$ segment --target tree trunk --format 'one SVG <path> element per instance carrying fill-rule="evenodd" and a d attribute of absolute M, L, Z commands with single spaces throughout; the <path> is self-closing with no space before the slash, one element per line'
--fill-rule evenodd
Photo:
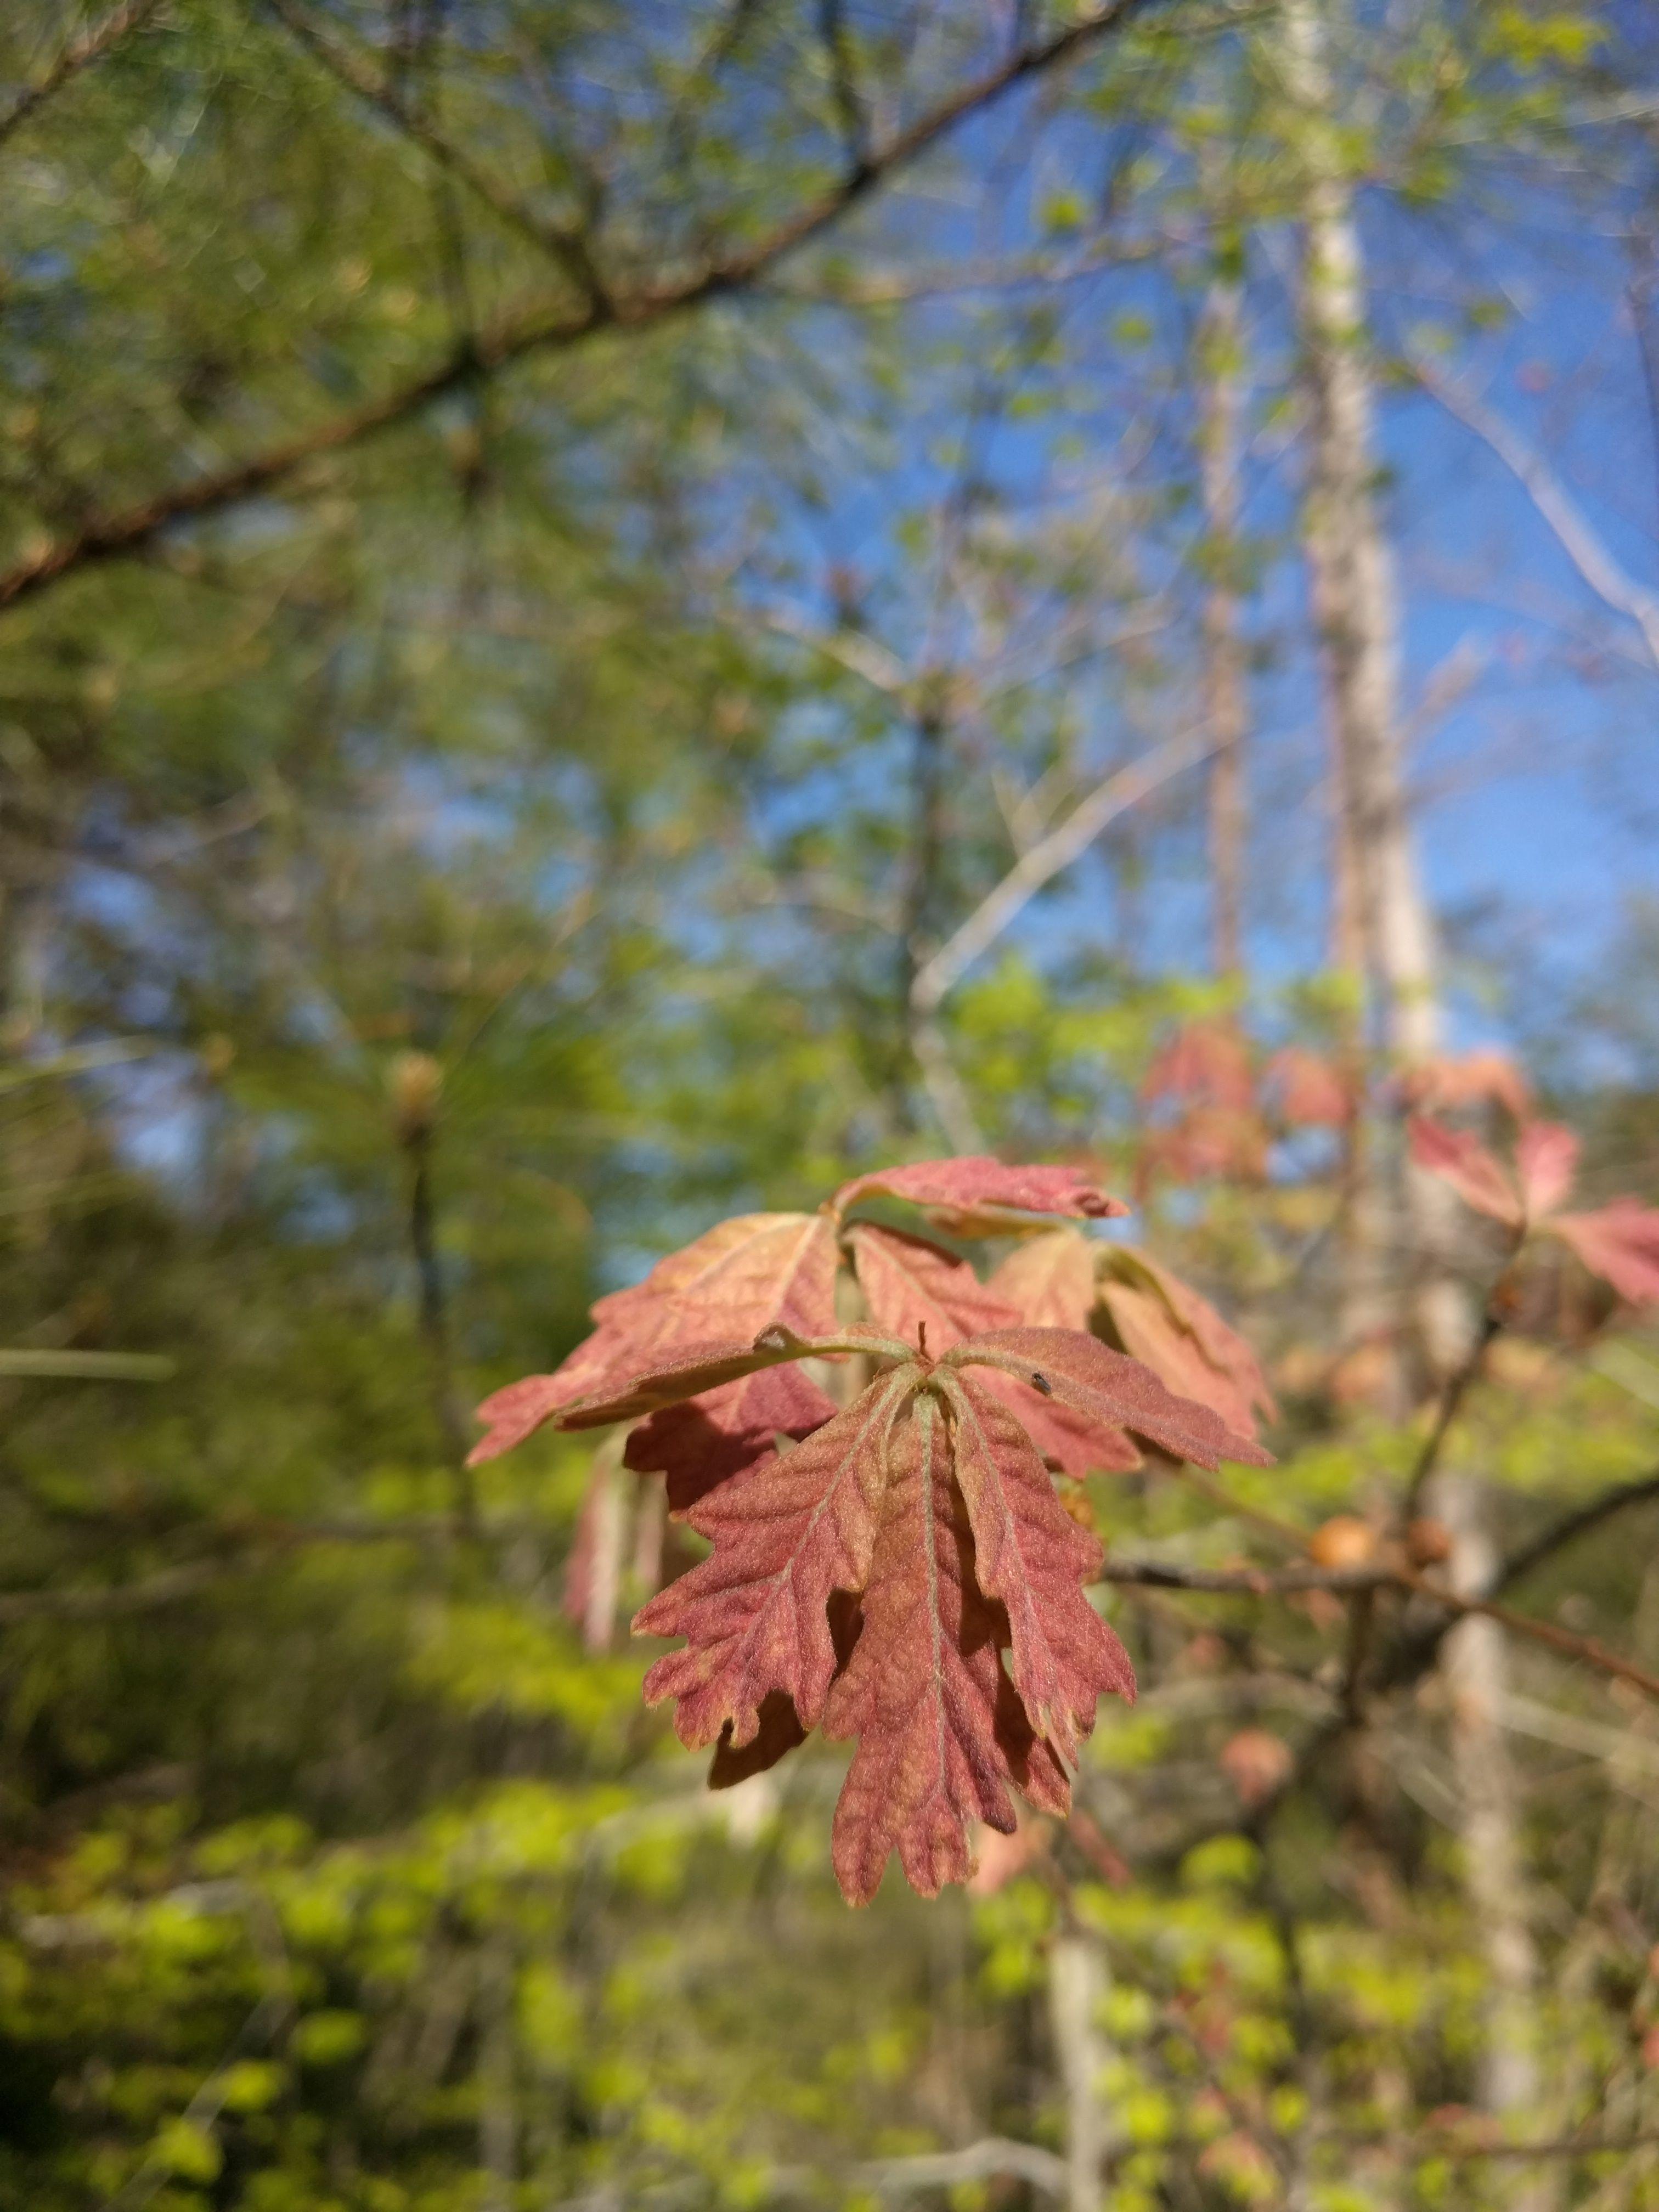
<path fill-rule="evenodd" d="M 1480 1934 L 1488 1976 L 1479 2090 L 1484 2110 L 1524 2125 L 1534 2120 L 1540 2098 L 1535 2016 L 1538 1961 L 1524 1904 L 1524 1866 L 1518 1833 L 1516 1781 L 1503 1723 L 1509 1687 L 1509 1659 L 1501 1627 L 1490 1620 L 1470 1615 L 1447 1638 L 1443 1666 L 1450 1699 L 1450 1741 L 1460 1792 L 1463 1879 Z M 1438 1510 L 1455 1539 L 1450 1568 L 1455 1587 L 1468 1594 L 1487 1585 L 1497 1559 L 1478 1490 L 1468 1477 L 1452 1475 L 1437 1485 Z M 1514 2184 L 1516 2212 L 1541 2212 L 1555 2196 L 1548 2174 L 1517 2175 Z"/>
<path fill-rule="evenodd" d="M 1243 902 L 1248 820 L 1243 750 L 1249 728 L 1245 649 L 1240 629 L 1240 597 L 1237 572 L 1241 501 L 1240 428 L 1243 406 L 1243 289 L 1238 276 L 1224 266 L 1218 268 L 1207 288 L 1197 348 L 1203 412 L 1200 443 L 1200 477 L 1209 566 L 1202 620 L 1206 718 L 1219 744 L 1210 768 L 1208 823 L 1213 963 L 1218 977 L 1237 978 L 1243 972 Z"/>
<path fill-rule="evenodd" d="M 1336 128 L 1325 0 L 1291 0 L 1284 16 L 1285 77 L 1300 116 L 1304 202 L 1301 330 L 1311 416 L 1306 535 L 1311 593 L 1334 742 L 1340 894 L 1352 910 L 1345 956 L 1360 951 L 1383 1045 L 1396 1072 L 1433 1059 L 1442 1045 L 1435 938 L 1414 853 L 1400 733 L 1398 623 L 1393 563 L 1374 495 L 1376 465 L 1362 247 Z M 1408 1314 L 1393 1285 L 1410 1289 L 1409 1313 L 1430 1374 L 1444 1375 L 1456 1366 L 1469 1342 L 1469 1319 L 1444 1269 L 1456 1204 L 1442 1182 L 1401 1165 L 1397 1194 L 1376 1188 L 1366 1146 L 1360 1146 L 1353 1199 L 1361 1229 L 1384 1240 L 1382 1254 L 1356 1253 L 1354 1299 L 1367 1334 L 1401 1329 Z M 1407 1264 L 1387 1248 L 1404 1235 Z"/>
<path fill-rule="evenodd" d="M 1050 2030 L 1064 2106 L 1066 2177 L 1064 2212 L 1101 2212 L 1104 2201 L 1103 2169 L 1109 2142 L 1108 2117 L 1102 2094 L 1101 2077 L 1109 2055 L 1098 2021 L 1099 2008 L 1107 1987 L 1107 1966 L 1098 1942 L 1085 1932 L 1072 1929 L 1055 1938 L 1048 1962 Z"/>
<path fill-rule="evenodd" d="M 1329 0 L 1288 0 L 1282 46 L 1286 83 L 1298 113 L 1305 191 L 1301 327 L 1311 418 L 1306 531 L 1311 592 L 1334 738 L 1339 910 L 1345 957 L 1361 957 L 1381 1041 L 1395 1074 L 1434 1058 L 1442 1046 L 1435 937 L 1415 860 L 1400 732 L 1398 622 L 1393 566 L 1375 495 L 1376 465 L 1362 247 L 1339 139 L 1328 45 Z M 1515 2117 L 1535 2100 L 1532 1994 L 1536 1962 L 1520 1888 L 1521 1855 L 1514 1781 L 1501 1729 L 1507 1657 L 1496 1624 L 1469 1619 L 1448 1640 L 1447 1676 L 1453 1703 L 1451 1740 L 1462 1801 L 1465 1883 L 1492 1979 L 1480 2094 L 1489 2111 Z M 1448 1266 L 1458 1226 L 1455 1199 L 1440 1181 L 1412 1170 L 1395 1142 L 1392 1184 L 1374 1171 L 1380 1127 L 1358 1133 L 1351 1200 L 1351 1312 L 1400 1345 L 1411 1322 L 1428 1381 L 1443 1380 L 1461 1364 L 1471 1342 L 1472 1316 Z M 1450 1478 L 1439 1486 L 1443 1511 L 1455 1529 L 1454 1575 L 1473 1588 L 1486 1573 L 1491 1549 L 1479 1497 L 1467 1484 Z M 1395 1360 L 1393 1396 L 1401 1411 L 1411 1401 L 1408 1377 Z"/>

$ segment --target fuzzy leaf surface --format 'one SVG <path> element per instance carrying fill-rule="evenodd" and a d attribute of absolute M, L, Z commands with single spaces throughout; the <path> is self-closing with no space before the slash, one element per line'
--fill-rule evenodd
<path fill-rule="evenodd" d="M 912 1367 L 879 1376 L 854 1402 L 790 1451 L 735 1475 L 692 1507 L 687 1519 L 714 1545 L 711 1554 L 648 1603 L 634 1620 L 635 1632 L 688 1638 L 686 1648 L 658 1660 L 645 1678 L 647 1702 L 676 1699 L 675 1727 L 682 1741 L 693 1748 L 726 1741 L 738 1750 L 756 1739 L 769 1693 L 787 1692 L 804 1728 L 817 1725 L 838 1662 L 828 1612 L 832 1592 L 865 1589 L 882 1498 L 889 1482 L 890 1435 L 918 1374 Z"/>
<path fill-rule="evenodd" d="M 1237 1434 L 1255 1436 L 1258 1415 L 1271 1420 L 1278 1412 L 1266 1378 L 1251 1347 L 1200 1294 L 1146 1254 L 1129 1246 L 1111 1247 L 1101 1297 L 1123 1350 L 1151 1368 L 1174 1392 L 1211 1407 Z"/>
<path fill-rule="evenodd" d="M 860 1638 L 824 1708 L 824 1734 L 858 1741 L 834 1816 L 832 1853 L 836 1876 L 849 1903 L 870 1902 L 895 1851 L 912 1887 L 926 1897 L 972 1874 L 971 1830 L 975 1819 L 1006 1834 L 1016 1826 L 1006 1752 L 998 1735 L 998 1713 L 1003 1684 L 996 1613 L 976 1589 L 968 1514 L 952 1475 L 948 1433 L 934 1399 L 924 1394 L 894 1432 Z"/>
<path fill-rule="evenodd" d="M 576 1401 L 611 1395 L 634 1376 L 673 1352 L 719 1341 L 750 1342 L 763 1330 L 776 1325 L 802 1337 L 827 1336 L 836 1328 L 835 1287 L 837 1258 L 834 1226 L 828 1214 L 787 1214 L 736 1216 L 658 1263 L 643 1283 L 599 1299 L 593 1308 L 595 1329 L 551 1375 L 526 1377 L 487 1398 L 477 1412 L 489 1431 L 469 1456 L 476 1465 L 511 1449 Z"/>
<path fill-rule="evenodd" d="M 982 1225 L 994 1231 L 1008 1225 L 995 1219 L 997 1211 L 1102 1218 L 1127 1212 L 1127 1206 L 1103 1192 L 1079 1170 L 1058 1165 L 1007 1165 L 990 1157 L 971 1156 L 919 1164 L 866 1175 L 843 1185 L 834 1200 L 835 1211 L 842 1216 L 861 1199 L 878 1194 L 905 1200 L 928 1209 L 940 1222 L 959 1234 L 972 1234 Z"/>
<path fill-rule="evenodd" d="M 1096 1578 L 1103 1563 L 1102 1547 L 1062 1507 L 1037 1450 L 1013 1413 L 977 1376 L 964 1370 L 943 1380 L 955 1474 L 966 1504 L 972 1534 L 978 1587 L 986 1597 L 1000 1602 L 1010 1623 L 1011 1677 L 1033 1729 L 1070 1762 L 1093 1727 L 1099 1697 L 1112 1692 L 1133 1701 L 1136 1690 L 1133 1668 L 1119 1640 L 1083 1595 L 1083 1584 Z"/>
<path fill-rule="evenodd" d="M 981 1330 L 1011 1324 L 1021 1319 L 1020 1309 L 998 1296 L 993 1285 L 981 1284 L 970 1266 L 918 1239 L 869 1223 L 854 1224 L 848 1234 L 857 1278 L 875 1327 L 915 1347 L 924 1340 L 932 1355 Z"/>
<path fill-rule="evenodd" d="M 984 1333 L 945 1353 L 944 1364 L 950 1366 L 983 1364 L 997 1367 L 1092 1421 L 1139 1436 L 1175 1455 L 1213 1469 L 1224 1460 L 1271 1465 L 1271 1455 L 1235 1431 L 1206 1406 L 1173 1395 L 1148 1368 L 1082 1333 L 1053 1328 L 1019 1328 Z"/>
<path fill-rule="evenodd" d="M 1097 1301 L 1096 1268 L 1100 1247 L 1073 1229 L 1058 1228 L 1028 1240 L 1013 1249 L 990 1274 L 987 1287 L 1012 1309 L 1018 1320 L 1030 1325 L 1085 1330 Z"/>

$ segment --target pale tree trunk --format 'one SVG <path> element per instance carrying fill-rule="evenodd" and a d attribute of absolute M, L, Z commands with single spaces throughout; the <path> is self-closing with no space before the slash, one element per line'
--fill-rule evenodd
<path fill-rule="evenodd" d="M 1335 755 L 1339 901 L 1346 901 L 1344 957 L 1360 956 L 1394 1072 L 1431 1060 L 1442 1046 L 1435 939 L 1413 848 L 1401 735 L 1398 623 L 1394 569 L 1375 495 L 1376 459 L 1362 247 L 1339 138 L 1328 46 L 1330 0 L 1288 0 L 1281 51 L 1286 86 L 1297 112 L 1305 196 L 1301 328 L 1311 416 L 1306 549 Z M 1492 1981 L 1481 2094 L 1489 2111 L 1518 2119 L 1536 2100 L 1532 1997 L 1537 1964 L 1523 1902 L 1514 1778 L 1501 1729 L 1508 1661 L 1495 1624 L 1469 1620 L 1448 1641 L 1453 1750 L 1460 1785 L 1465 1881 Z M 1414 1330 L 1429 1378 L 1443 1381 L 1467 1355 L 1472 1333 L 1467 1304 L 1447 1267 L 1457 1227 L 1455 1202 L 1445 1186 L 1400 1162 L 1393 1189 L 1375 1173 L 1376 1131 L 1362 1134 L 1354 1163 L 1352 1305 L 1367 1330 Z M 1439 1485 L 1442 1510 L 1454 1528 L 1453 1576 L 1472 1589 L 1486 1573 L 1491 1548 L 1477 1492 L 1452 1478 Z M 1517 2208 L 1548 2201 L 1529 2180 L 1512 2198 Z M 1407 1377 L 1399 1373 L 1397 1399 L 1407 1401 Z M 1408 1287 L 1409 1309 L 1393 1285 Z"/>
<path fill-rule="evenodd" d="M 1518 1833 L 1516 1779 L 1503 1721 L 1509 1692 L 1508 1656 L 1500 1626 L 1491 1620 L 1469 1615 L 1447 1638 L 1443 1667 L 1450 1701 L 1450 1732 L 1462 1806 L 1462 1875 L 1480 1931 L 1488 1977 L 1480 2089 L 1482 2106 L 1495 2114 L 1525 2123 L 1534 2120 L 1541 2095 L 1536 2033 L 1537 1956 L 1524 1906 L 1525 1869 Z M 1468 1594 L 1488 1584 L 1497 1558 L 1477 1492 L 1467 1478 L 1450 1477 L 1437 1485 L 1439 1511 L 1453 1534 L 1452 1573 L 1455 1588 Z M 1515 2206 L 1541 2209 L 1555 2195 L 1549 2175 L 1516 2179 Z"/>
<path fill-rule="evenodd" d="M 1066 2176 L 1065 2212 L 1101 2212 L 1105 2201 L 1103 2169 L 1110 2144 L 1110 2130 L 1100 2078 L 1110 2056 L 1097 2016 L 1108 1984 L 1107 1965 L 1099 1942 L 1085 1932 L 1073 1929 L 1058 1935 L 1049 1953 L 1048 1981 L 1051 2039 L 1064 2105 Z"/>
<path fill-rule="evenodd" d="M 1284 72 L 1300 118 L 1304 198 L 1302 335 L 1311 418 L 1306 531 L 1311 591 L 1334 735 L 1339 850 L 1338 885 L 1352 912 L 1343 957 L 1359 950 L 1378 1012 L 1382 1040 L 1396 1070 L 1434 1058 L 1442 1046 L 1435 934 L 1416 866 L 1400 733 L 1398 623 L 1393 563 L 1375 498 L 1376 459 L 1362 248 L 1335 125 L 1325 0 L 1291 0 L 1284 15 Z M 1440 1182 L 1405 1170 L 1401 1208 L 1418 1281 L 1412 1314 L 1430 1371 L 1449 1373 L 1467 1349 L 1469 1322 L 1443 1267 L 1455 1220 L 1455 1202 Z M 1373 1287 L 1401 1273 L 1385 1249 L 1379 1266 L 1365 1255 L 1365 1328 L 1378 1331 L 1406 1317 Z M 1386 1194 L 1367 1188 L 1355 1192 L 1359 1214 L 1383 1222 L 1390 1210 Z M 1363 1147 L 1358 1182 L 1373 1182 Z"/>
<path fill-rule="evenodd" d="M 1243 911 L 1248 823 L 1244 753 L 1248 728 L 1246 661 L 1237 569 L 1241 504 L 1241 427 L 1243 401 L 1242 285 L 1237 276 L 1223 267 L 1210 279 L 1200 322 L 1197 346 L 1202 410 L 1200 445 L 1200 481 L 1210 566 L 1202 616 L 1206 720 L 1219 744 L 1210 767 L 1208 818 L 1213 965 L 1218 977 L 1237 979 L 1243 972 Z"/>

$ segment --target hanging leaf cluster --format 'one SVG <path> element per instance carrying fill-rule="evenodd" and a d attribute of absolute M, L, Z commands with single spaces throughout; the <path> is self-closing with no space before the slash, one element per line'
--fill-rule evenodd
<path fill-rule="evenodd" d="M 1012 1832 L 1015 1792 L 1052 1813 L 1069 1808 L 1070 1776 L 1103 1693 L 1134 1696 L 1129 1657 L 1084 1594 L 1103 1563 L 1100 1545 L 1062 1503 L 1054 1476 L 1139 1465 L 1141 1444 L 1212 1468 L 1224 1457 L 1262 1462 L 1252 1417 L 1271 1405 L 1252 1355 L 1209 1306 L 1145 1256 L 1053 1221 L 1101 1218 L 1125 1209 L 1073 1170 L 970 1158 L 924 1164 L 856 1179 L 817 1214 L 754 1214 L 726 1222 L 594 1308 L 595 1331 L 552 1375 L 528 1377 L 488 1399 L 476 1461 L 494 1457 L 549 1420 L 568 1431 L 632 1421 L 625 1463 L 665 1477 L 670 1506 L 712 1546 L 708 1556 L 647 1604 L 634 1621 L 639 1633 L 685 1640 L 647 1674 L 647 1700 L 672 1700 L 681 1741 L 714 1752 L 710 1783 L 721 1787 L 771 1765 L 814 1729 L 856 1746 L 835 1818 L 833 1862 L 849 1901 L 872 1898 L 892 1854 L 922 1894 L 971 1875 L 974 1824 Z M 959 1248 L 994 1237 L 1018 1242 L 985 1281 Z M 840 1406 L 823 1385 L 845 1379 Z"/>

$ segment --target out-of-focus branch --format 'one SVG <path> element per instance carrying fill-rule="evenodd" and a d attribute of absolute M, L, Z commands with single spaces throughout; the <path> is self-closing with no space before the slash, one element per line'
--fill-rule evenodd
<path fill-rule="evenodd" d="M 155 13 L 160 0 L 128 0 L 68 43 L 42 76 L 26 88 L 0 116 L 0 146 L 68 81 L 100 59 Z"/>
<path fill-rule="evenodd" d="M 362 407 L 341 414 L 224 469 L 172 486 L 134 505 L 90 517 L 80 528 L 35 550 L 0 575 L 0 608 L 25 600 L 72 571 L 138 551 L 177 524 L 216 514 L 287 481 L 310 462 L 410 419 L 453 391 L 536 353 L 568 349 L 602 331 L 650 328 L 714 300 L 745 292 L 787 257 L 827 233 L 885 181 L 909 167 L 957 129 L 1020 86 L 1070 61 L 1150 9 L 1156 0 L 1109 0 L 1109 3 L 994 66 L 872 151 L 867 159 L 750 246 L 675 282 L 617 298 L 590 298 L 574 311 L 566 301 L 538 301 L 494 321 L 426 369 Z"/>
<path fill-rule="evenodd" d="M 1206 727 L 1171 739 L 1141 759 L 1112 773 L 1082 799 L 1061 823 L 1024 854 L 1012 869 L 918 971 L 912 987 L 912 1003 L 920 1012 L 932 1012 L 957 981 L 1047 884 L 1079 857 L 1113 820 L 1188 768 L 1210 757 L 1219 742 Z"/>
<path fill-rule="evenodd" d="M 1419 383 L 1451 415 L 1480 438 L 1518 481 L 1585 583 L 1608 608 L 1632 622 L 1640 631 L 1650 660 L 1659 672 L 1659 594 L 1641 585 L 1624 568 L 1541 454 L 1510 424 L 1460 384 L 1419 359 L 1410 363 Z"/>
<path fill-rule="evenodd" d="M 293 36 L 335 80 L 384 116 L 438 168 L 460 183 L 502 222 L 541 250 L 550 253 L 590 301 L 603 302 L 605 291 L 581 232 L 548 222 L 472 161 L 471 157 L 421 115 L 363 58 L 318 24 L 295 0 L 266 0 L 266 4 Z"/>

